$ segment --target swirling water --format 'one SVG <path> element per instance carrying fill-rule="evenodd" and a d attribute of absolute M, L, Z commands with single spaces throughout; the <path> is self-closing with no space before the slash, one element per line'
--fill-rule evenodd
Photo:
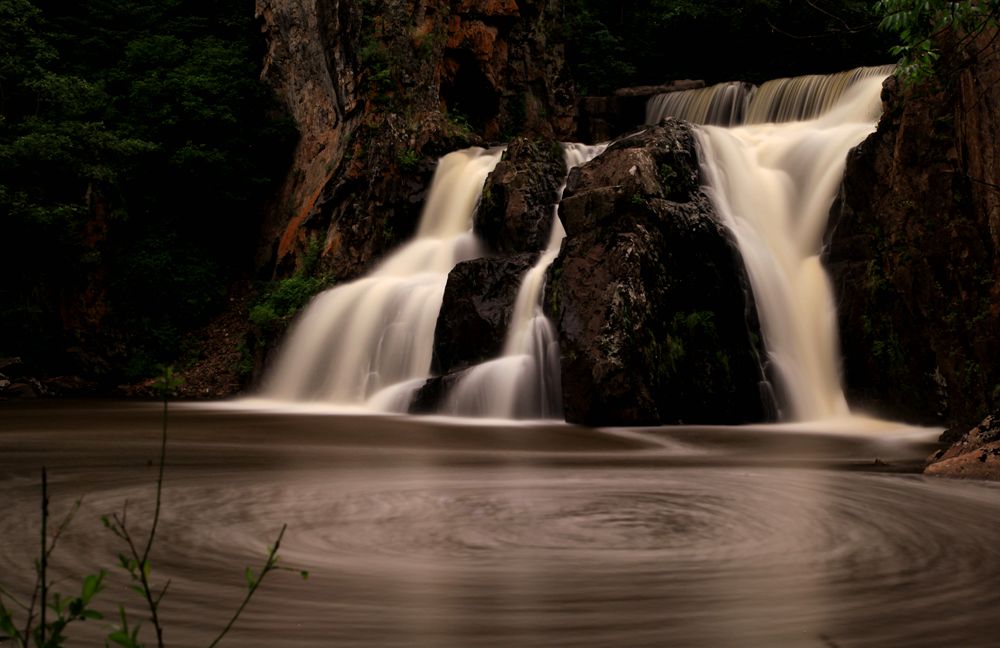
<path fill-rule="evenodd" d="M 163 605 L 168 646 L 205 646 L 243 595 L 243 567 L 258 564 L 281 524 L 288 523 L 281 562 L 312 572 L 306 582 L 286 572 L 271 574 L 227 643 L 239 646 L 992 646 L 999 635 L 1000 488 L 989 484 L 944 482 L 912 474 L 931 446 L 927 434 L 889 428 L 867 435 L 798 428 L 684 428 L 591 430 L 565 425 L 489 425 L 431 419 L 267 412 L 179 405 L 172 408 L 163 513 L 152 573 L 173 583 Z M 0 415 L 0 584 L 21 592 L 28 585 L 37 536 L 38 466 L 48 465 L 55 516 L 82 495 L 84 504 L 53 557 L 59 587 L 71 592 L 75 576 L 115 564 L 116 541 L 97 521 L 129 500 L 130 522 L 141 529 L 152 498 L 159 425 L 157 405 L 80 404 L 6 405 Z M 115 573 L 100 607 L 110 615 L 117 601 L 138 602 Z M 103 623 L 88 621 L 71 645 L 97 646 Z"/>

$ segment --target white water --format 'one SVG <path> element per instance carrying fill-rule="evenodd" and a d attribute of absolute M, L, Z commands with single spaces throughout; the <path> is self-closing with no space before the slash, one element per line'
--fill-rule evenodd
<path fill-rule="evenodd" d="M 558 202 L 565 188 L 565 181 L 558 191 L 550 236 L 546 250 L 522 279 L 502 352 L 499 357 L 473 367 L 454 387 L 444 406 L 446 412 L 454 415 L 496 418 L 553 418 L 562 416 L 561 384 L 558 340 L 552 324 L 542 311 L 541 300 L 547 270 L 558 254 L 565 231 L 558 215 Z M 567 171 L 587 162 L 603 152 L 607 145 L 564 144 L 564 159 Z"/>
<path fill-rule="evenodd" d="M 841 388 L 835 306 L 828 279 L 819 259 L 829 209 L 842 177 L 847 152 L 873 130 L 880 111 L 880 85 L 889 68 L 864 68 L 838 75 L 777 80 L 747 93 L 732 84 L 696 91 L 685 98 L 685 110 L 728 123 L 742 114 L 748 119 L 801 119 L 797 121 L 723 128 L 705 125 L 697 129 L 706 191 L 739 246 L 753 288 L 768 356 L 769 374 L 781 392 L 784 420 L 838 419 L 850 414 Z M 445 156 L 438 165 L 416 237 L 363 279 L 328 290 L 313 301 L 295 325 L 261 395 L 274 400 L 360 406 L 375 411 L 406 411 L 413 392 L 428 379 L 436 323 L 449 271 L 458 262 L 483 254 L 471 230 L 472 216 L 486 178 L 500 159 L 502 150 L 469 149 Z M 501 356 L 471 369 L 455 386 L 443 405 L 446 413 L 497 418 L 547 418 L 561 415 L 561 394 L 558 345 L 554 331 L 540 308 L 546 270 L 558 253 L 564 231 L 555 213 L 548 248 L 523 278 Z M 569 144 L 565 149 L 568 169 L 597 155 L 603 148 Z"/>
<path fill-rule="evenodd" d="M 390 410 L 408 405 L 410 393 L 427 378 L 432 356 L 434 332 L 449 271 L 459 262 L 482 255 L 479 243 L 471 230 L 472 217 L 486 179 L 499 160 L 503 150 L 472 148 L 443 156 L 436 169 L 416 237 L 386 259 L 368 276 L 323 292 L 312 301 L 292 329 L 278 359 L 265 382 L 262 395 L 267 398 L 297 401 L 320 401 Z"/>
<path fill-rule="evenodd" d="M 740 82 L 728 82 L 705 88 L 666 93 L 652 97 L 647 103 L 646 124 L 654 124 L 669 116 L 704 125 L 737 126 L 743 124 L 757 124 L 809 120 L 825 114 L 837 105 L 854 84 L 872 78 L 883 79 L 892 72 L 893 66 L 864 67 L 829 75 L 811 75 L 770 80 L 758 87 Z"/>
<path fill-rule="evenodd" d="M 850 414 L 841 386 L 836 309 L 829 279 L 819 259 L 829 211 L 842 178 L 848 152 L 874 130 L 881 108 L 879 97 L 884 74 L 855 79 L 848 88 L 840 88 L 839 102 L 816 119 L 788 123 L 751 125 L 734 128 L 704 126 L 697 129 L 706 191 L 725 224 L 734 235 L 750 277 L 773 378 L 784 398 L 783 418 L 797 420 L 828 419 Z M 814 97 L 809 103 L 823 103 Z"/>

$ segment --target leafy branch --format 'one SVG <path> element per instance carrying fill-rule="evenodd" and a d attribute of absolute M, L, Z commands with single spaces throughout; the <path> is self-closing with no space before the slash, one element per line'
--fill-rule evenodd
<path fill-rule="evenodd" d="M 891 55 L 900 57 L 897 75 L 907 83 L 917 83 L 934 78 L 941 54 L 939 50 L 942 37 L 949 32 L 955 33 L 958 39 L 954 46 L 955 51 L 963 51 L 988 29 L 997 29 L 1000 12 L 1000 0 L 986 0 L 953 2 L 948 0 L 879 0 L 875 5 L 876 10 L 882 17 L 879 28 L 897 35 L 900 43 L 890 49 Z"/>
<path fill-rule="evenodd" d="M 49 503 L 47 471 L 43 466 L 41 473 L 42 488 L 41 517 L 41 545 L 38 558 L 35 562 L 35 582 L 28 603 L 21 600 L 0 585 L 0 641 L 11 640 L 15 646 L 26 648 L 32 644 L 38 648 L 58 648 L 66 640 L 65 631 L 72 622 L 103 618 L 99 613 L 89 608 L 90 603 L 101 590 L 106 574 L 104 570 L 84 578 L 79 596 L 67 598 L 56 592 L 50 595 L 52 585 L 49 581 L 48 564 L 60 538 L 80 508 L 81 501 L 77 500 L 71 509 L 48 537 Z M 7 605 L 6 600 L 21 610 L 25 616 L 23 628 L 19 628 L 14 619 L 14 613 Z M 54 619 L 47 616 L 50 611 L 54 614 Z"/>

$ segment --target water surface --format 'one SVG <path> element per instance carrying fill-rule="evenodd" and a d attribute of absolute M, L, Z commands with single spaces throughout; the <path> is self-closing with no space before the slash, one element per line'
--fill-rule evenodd
<path fill-rule="evenodd" d="M 1000 488 L 991 484 L 946 482 L 913 475 L 929 448 L 926 434 L 903 440 L 890 428 L 853 436 L 796 428 L 664 428 L 652 430 L 593 430 L 564 425 L 477 424 L 431 419 L 254 411 L 173 404 L 161 531 L 153 557 L 154 575 L 172 582 L 163 606 L 168 646 L 205 646 L 243 596 L 245 565 L 258 565 L 282 523 L 289 525 L 281 553 L 283 564 L 311 571 L 307 582 L 290 573 L 272 574 L 226 644 L 245 647 L 366 646 L 991 646 L 1000 634 L 1000 524 Z M 115 576 L 98 606 L 110 614 L 118 601 L 137 602 L 114 567 L 118 544 L 98 520 L 129 501 L 129 520 L 139 529 L 151 509 L 160 420 L 157 404 L 45 403 L 0 405 L 0 582 L 13 590 L 27 586 L 37 538 L 38 466 L 48 465 L 55 514 L 83 496 L 82 508 L 53 558 L 62 590 L 73 591 L 74 577 L 104 567 Z M 87 622 L 74 645 L 96 646 L 103 623 Z"/>

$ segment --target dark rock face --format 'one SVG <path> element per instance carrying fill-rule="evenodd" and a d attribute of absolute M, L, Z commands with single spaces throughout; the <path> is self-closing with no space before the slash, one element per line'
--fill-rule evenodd
<path fill-rule="evenodd" d="M 297 123 L 301 135 L 290 173 L 265 225 L 258 265 L 281 277 L 293 273 L 314 238 L 323 241 L 322 269 L 345 281 L 366 272 L 379 257 L 413 233 L 436 159 L 448 151 L 524 134 L 565 140 L 572 130 L 575 98 L 563 64 L 563 48 L 556 28 L 561 9 L 558 0 L 390 0 L 381 3 L 371 0 L 257 0 L 256 10 L 268 43 L 262 78 L 272 86 Z"/>
<path fill-rule="evenodd" d="M 560 0 L 439 0 L 428 4 L 440 4 L 451 9 L 440 81 L 440 96 L 451 113 L 465 116 L 476 130 L 490 141 L 505 140 L 522 132 L 550 138 L 567 138 L 572 131 L 575 108 L 575 94 L 565 66 L 564 46 L 560 37 L 563 9 Z"/>
<path fill-rule="evenodd" d="M 646 105 L 649 99 L 655 95 L 705 87 L 705 82 L 700 80 L 678 80 L 666 84 L 651 86 L 628 87 L 615 90 L 611 96 L 589 96 L 580 98 L 577 109 L 578 115 L 576 137 L 577 141 L 590 143 L 605 142 L 633 130 L 637 125 L 645 123 Z"/>
<path fill-rule="evenodd" d="M 734 423 L 766 419 L 757 346 L 760 336 L 743 266 L 700 187 L 696 148 L 690 128 L 682 122 L 669 121 L 613 143 L 600 157 L 572 171 L 559 212 L 567 232 L 560 255 L 550 270 L 545 309 L 558 328 L 562 359 L 563 402 L 567 421 L 588 424 Z"/>
<path fill-rule="evenodd" d="M 826 258 L 837 292 L 848 398 L 857 407 L 902 420 L 969 426 L 1000 404 L 1000 191 L 1000 113 L 1000 49 L 992 43 L 950 88 L 901 89 L 895 79 L 888 80 L 883 95 L 886 109 L 877 131 L 850 154 L 840 196 L 833 207 Z"/>
<path fill-rule="evenodd" d="M 1000 411 L 996 411 L 963 435 L 949 449 L 938 451 L 929 460 L 924 474 L 937 476 L 962 478 L 1000 480 Z"/>
<path fill-rule="evenodd" d="M 474 220 L 474 228 L 477 235 L 495 251 L 502 253 L 537 252 L 546 249 L 551 229 L 558 190 L 566 174 L 562 149 L 558 142 L 517 138 L 509 144 L 500 161 L 487 179 L 480 204 Z"/>
<path fill-rule="evenodd" d="M 533 264 L 537 255 L 522 254 L 506 257 L 474 259 L 457 264 L 449 274 L 442 304 L 436 327 L 432 371 L 443 374 L 466 368 L 497 356 L 502 349 L 515 300 L 523 277 Z"/>

